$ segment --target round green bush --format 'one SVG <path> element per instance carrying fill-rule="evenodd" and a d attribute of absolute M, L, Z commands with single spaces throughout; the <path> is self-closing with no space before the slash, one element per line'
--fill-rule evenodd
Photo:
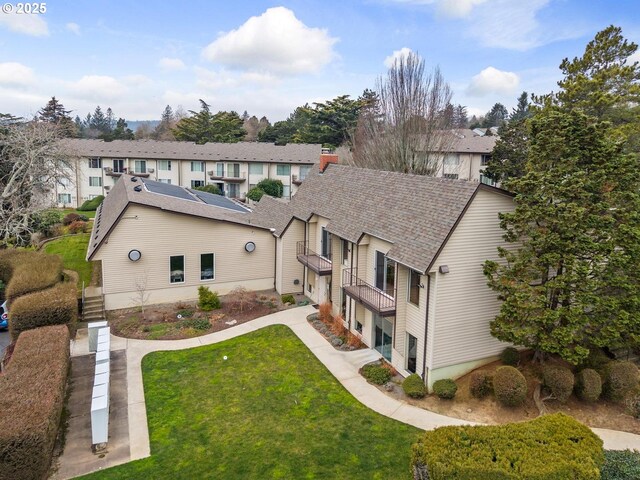
<path fill-rule="evenodd" d="M 524 376 L 517 368 L 510 366 L 504 366 L 497 369 L 493 379 L 493 387 L 495 395 L 498 400 L 502 405 L 512 407 L 521 405 L 525 400 L 527 393 L 527 384 Z"/>
<path fill-rule="evenodd" d="M 453 399 L 457 391 L 457 386 L 455 382 L 451 379 L 442 379 L 437 381 L 433 384 L 433 388 L 434 392 L 439 398 L 444 399 Z"/>
<path fill-rule="evenodd" d="M 472 396 L 479 398 L 483 398 L 488 395 L 491 391 L 492 387 L 492 375 L 487 371 L 481 370 L 471 372 L 469 382 L 469 390 Z"/>
<path fill-rule="evenodd" d="M 402 387 L 406 395 L 413 398 L 422 398 L 427 394 L 426 386 L 423 381 L 421 377 L 417 374 L 412 374 L 407 377 L 402 383 Z"/>
<path fill-rule="evenodd" d="M 630 361 L 612 361 L 605 366 L 604 375 L 603 391 L 606 397 L 611 400 L 618 401 L 623 400 L 625 396 L 638 388 L 639 384 L 639 374 L 638 367 Z"/>
<path fill-rule="evenodd" d="M 249 199 L 257 202 L 260 201 L 260 200 L 265 193 L 262 189 L 255 187 L 248 191 L 247 196 Z"/>
<path fill-rule="evenodd" d="M 595 347 L 590 348 L 588 357 L 582 362 L 581 367 L 586 368 L 592 369 L 598 371 L 602 371 L 606 365 L 612 361 L 604 352 L 602 349 Z"/>
<path fill-rule="evenodd" d="M 560 366 L 546 366 L 543 371 L 543 384 L 551 393 L 553 397 L 561 403 L 565 403 L 570 397 L 574 387 L 575 379 L 573 373 L 568 368 Z"/>
<path fill-rule="evenodd" d="M 503 364 L 510 366 L 517 366 L 520 360 L 520 356 L 519 352 L 516 348 L 512 347 L 506 347 L 500 355 L 500 359 Z"/>
<path fill-rule="evenodd" d="M 586 402 L 594 402 L 598 400 L 602 392 L 602 380 L 597 371 L 589 368 L 585 368 L 576 374 L 575 393 L 580 399 Z"/>
<path fill-rule="evenodd" d="M 391 374 L 389 370 L 385 368 L 378 364 L 369 364 L 362 367 L 361 374 L 370 382 L 375 384 L 382 385 L 388 382 L 391 378 Z"/>

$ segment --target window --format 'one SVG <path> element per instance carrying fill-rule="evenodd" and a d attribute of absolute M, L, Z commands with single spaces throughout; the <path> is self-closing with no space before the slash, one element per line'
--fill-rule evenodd
<path fill-rule="evenodd" d="M 290 185 L 283 185 L 283 198 L 289 198 L 290 196 L 290 192 L 291 188 Z"/>
<path fill-rule="evenodd" d="M 363 328 L 362 324 L 360 321 L 356 320 L 355 323 L 355 329 L 358 333 L 362 334 Z"/>
<path fill-rule="evenodd" d="M 191 188 L 203 187 L 205 184 L 206 183 L 202 180 L 191 180 Z"/>
<path fill-rule="evenodd" d="M 90 158 L 89 161 L 89 168 L 102 168 L 102 159 L 100 158 Z"/>
<path fill-rule="evenodd" d="M 348 265 L 349 255 L 349 242 L 346 240 L 342 239 L 341 241 L 342 245 L 342 262 L 344 265 Z"/>
<path fill-rule="evenodd" d="M 171 171 L 171 161 L 169 160 L 158 160 L 157 165 L 158 170 L 167 171 Z"/>
<path fill-rule="evenodd" d="M 410 303 L 416 306 L 419 306 L 420 294 L 420 273 L 413 270 L 409 271 L 408 299 Z"/>
<path fill-rule="evenodd" d="M 134 169 L 135 173 L 138 173 L 143 174 L 147 172 L 146 167 L 146 161 L 144 160 L 136 160 L 134 163 Z"/>
<path fill-rule="evenodd" d="M 113 172 L 118 173 L 124 173 L 124 159 L 114 159 L 113 162 Z"/>
<path fill-rule="evenodd" d="M 239 196 L 239 186 L 236 184 L 229 184 L 228 187 L 228 197 L 231 198 L 238 198 Z"/>
<path fill-rule="evenodd" d="M 227 167 L 228 170 L 227 175 L 228 177 L 239 178 L 240 176 L 240 166 L 237 162 L 232 164 L 228 164 Z"/>
<path fill-rule="evenodd" d="M 343 288 L 342 287 L 341 292 L 341 312 L 343 319 L 347 319 L 346 310 L 347 300 L 347 296 Z"/>
<path fill-rule="evenodd" d="M 71 194 L 65 193 L 61 193 L 57 195 L 58 201 L 58 203 L 63 204 L 70 204 L 71 202 Z"/>
<path fill-rule="evenodd" d="M 249 190 L 250 190 L 257 187 L 257 184 L 249 184 Z"/>
<path fill-rule="evenodd" d="M 171 179 L 158 179 L 159 182 L 167 184 L 171 184 Z"/>
<path fill-rule="evenodd" d="M 170 256 L 170 283 L 183 283 L 185 280 L 184 268 L 185 262 L 183 254 L 178 256 Z"/>
<path fill-rule="evenodd" d="M 456 155 L 448 155 L 444 160 L 444 165 L 446 170 L 446 167 L 458 167 L 459 165 L 459 157 Z"/>
<path fill-rule="evenodd" d="M 412 373 L 416 373 L 417 359 L 417 341 L 416 337 L 412 336 L 411 334 L 407 334 L 407 370 Z"/>
<path fill-rule="evenodd" d="M 213 280 L 215 278 L 214 255 L 213 253 L 209 253 L 205 254 L 200 254 L 200 277 L 201 281 L 209 280 Z"/>
<path fill-rule="evenodd" d="M 100 177 L 89 177 L 89 186 L 96 187 L 101 187 L 102 185 L 102 178 Z"/>
<path fill-rule="evenodd" d="M 289 176 L 290 174 L 290 165 L 278 164 L 277 167 L 276 171 L 277 175 L 282 176 Z"/>
<path fill-rule="evenodd" d="M 261 163 L 250 163 L 249 166 L 249 173 L 252 174 L 259 175 L 263 175 L 264 171 L 263 164 Z"/>
<path fill-rule="evenodd" d="M 390 295 L 393 295 L 395 284 L 395 261 L 391 260 L 382 252 L 376 251 L 376 265 L 375 276 L 376 282 L 375 287 Z"/>
<path fill-rule="evenodd" d="M 481 157 L 481 166 L 483 166 L 483 167 L 488 165 L 491 159 L 491 155 L 489 154 L 482 154 Z"/>
<path fill-rule="evenodd" d="M 222 163 L 217 163 L 216 166 L 216 176 L 221 177 L 225 176 L 224 175 L 224 164 Z"/>
<path fill-rule="evenodd" d="M 193 162 L 190 162 L 191 170 L 193 172 L 204 172 L 205 168 L 204 166 L 204 162 L 195 161 L 191 161 Z"/>
<path fill-rule="evenodd" d="M 459 175 L 458 174 L 446 173 L 444 175 L 443 173 L 443 178 L 452 179 L 458 179 Z"/>
<path fill-rule="evenodd" d="M 307 176 L 310 171 L 311 167 L 310 165 L 302 165 L 304 166 L 300 166 L 300 173 L 299 180 L 303 180 L 306 179 Z"/>
<path fill-rule="evenodd" d="M 321 249 L 321 255 L 326 258 L 331 259 L 331 234 L 322 226 Z"/>
<path fill-rule="evenodd" d="M 67 187 L 70 185 L 70 180 L 66 177 L 61 177 L 59 180 L 60 185 L 66 188 Z"/>

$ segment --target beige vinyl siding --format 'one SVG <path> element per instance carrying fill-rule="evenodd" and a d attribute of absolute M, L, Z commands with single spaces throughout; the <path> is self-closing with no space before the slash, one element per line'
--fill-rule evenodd
<path fill-rule="evenodd" d="M 341 305 L 340 300 L 340 294 L 342 282 L 341 246 L 341 239 L 336 235 L 332 235 L 332 264 L 331 287 L 331 300 L 333 304 L 333 310 L 334 314 L 339 314 Z"/>
<path fill-rule="evenodd" d="M 394 331 L 393 347 L 395 351 L 392 356 L 394 366 L 401 371 L 405 369 L 405 355 L 406 321 L 408 306 L 406 299 L 407 293 L 407 287 L 408 269 L 404 266 L 398 264 L 397 273 L 397 279 L 396 311 Z"/>
<path fill-rule="evenodd" d="M 375 278 L 376 272 L 375 273 L 376 250 L 385 254 L 392 248 L 392 244 L 376 237 L 370 236 L 367 255 L 366 272 L 365 277 L 359 270 L 359 277 L 371 285 L 375 286 Z"/>
<path fill-rule="evenodd" d="M 300 293 L 303 291 L 304 273 L 304 266 L 297 260 L 296 249 L 298 241 L 303 241 L 304 237 L 305 223 L 297 219 L 293 219 L 291 223 L 286 231 L 279 240 L 278 259 L 278 268 L 280 272 L 278 280 L 280 284 L 278 290 L 281 294 L 292 293 Z M 293 280 L 299 280 L 299 284 L 295 285 Z"/>
<path fill-rule="evenodd" d="M 492 337 L 490 333 L 490 322 L 498 313 L 500 305 L 495 293 L 487 287 L 487 282 L 482 270 L 482 265 L 486 259 L 498 260 L 497 246 L 505 243 L 502 238 L 503 232 L 500 228 L 498 213 L 513 210 L 513 200 L 509 197 L 480 189 L 436 261 L 433 270 L 437 272 L 440 265 L 448 265 L 450 273 L 446 274 L 436 273 L 437 283 L 435 301 L 433 361 L 430 367 L 434 369 L 489 357 L 498 354 L 506 345 Z"/>
<path fill-rule="evenodd" d="M 134 299 L 136 279 L 146 277 L 150 304 L 197 298 L 197 286 L 205 285 L 223 295 L 240 284 L 250 289 L 266 289 L 274 287 L 274 261 L 275 239 L 269 231 L 231 223 L 205 219 L 163 211 L 159 209 L 137 205 L 129 205 L 105 243 L 96 251 L 95 260 L 102 260 L 103 280 L 103 289 L 107 309 L 120 308 L 137 304 Z M 185 255 L 185 283 L 170 284 L 169 257 L 178 255 Z M 204 253 L 215 253 L 215 280 L 200 281 L 200 255 Z M 131 249 L 139 249 L 143 257 L 137 262 L 131 262 L 127 256 Z M 245 252 L 244 245 L 251 240 L 257 246 L 253 253 Z"/>

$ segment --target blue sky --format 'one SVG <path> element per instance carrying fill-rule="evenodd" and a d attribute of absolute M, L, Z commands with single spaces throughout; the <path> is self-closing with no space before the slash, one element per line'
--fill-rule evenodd
<path fill-rule="evenodd" d="M 392 56 L 409 48 L 425 58 L 428 69 L 438 66 L 454 92 L 453 102 L 466 105 L 470 114 L 484 113 L 498 100 L 511 109 L 521 91 L 544 93 L 553 89 L 560 76 L 558 65 L 564 57 L 579 56 L 595 33 L 611 24 L 620 25 L 626 38 L 640 43 L 640 18 L 637 0 L 477 0 L 261 1 L 217 1 L 161 2 L 96 0 L 89 2 L 46 1 L 46 14 L 28 14 L 13 14 L 0 13 L 0 111 L 23 116 L 34 114 L 53 95 L 82 117 L 99 105 L 112 108 L 116 115 L 132 120 L 157 119 L 165 106 L 199 109 L 198 98 L 206 100 L 214 110 L 234 110 L 267 117 L 272 121 L 283 120 L 296 106 L 345 94 L 356 97 L 366 88 L 373 88 L 377 77 L 384 74 Z"/>

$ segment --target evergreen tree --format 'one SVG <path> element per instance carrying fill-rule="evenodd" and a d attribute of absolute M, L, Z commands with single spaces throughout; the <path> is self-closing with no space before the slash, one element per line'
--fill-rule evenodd
<path fill-rule="evenodd" d="M 117 122 L 115 119 L 114 113 L 110 107 L 108 107 L 105 117 L 107 126 L 108 128 L 108 132 L 112 132 L 115 127 Z"/>
<path fill-rule="evenodd" d="M 491 109 L 484 117 L 483 127 L 488 128 L 496 126 L 499 127 L 503 125 L 507 120 L 509 116 L 508 111 L 504 105 L 500 103 L 496 103 Z"/>
<path fill-rule="evenodd" d="M 113 140 L 133 140 L 135 137 L 133 132 L 128 126 L 126 122 L 123 118 L 119 118 L 117 122 L 115 127 L 111 133 L 103 138 L 108 141 Z"/>
<path fill-rule="evenodd" d="M 63 105 L 53 96 L 43 108 L 38 111 L 38 120 L 57 125 L 60 130 L 60 135 L 63 137 L 73 137 L 77 136 L 77 128 L 69 115 L 71 111 L 65 109 Z"/>
<path fill-rule="evenodd" d="M 153 134 L 153 138 L 159 140 L 175 140 L 172 130 L 175 126 L 176 123 L 174 114 L 172 109 L 170 105 L 167 105 L 164 110 L 161 116 L 161 120 L 159 124 L 155 127 Z"/>
<path fill-rule="evenodd" d="M 93 115 L 86 117 L 89 122 L 89 126 L 91 131 L 89 136 L 96 137 L 106 134 L 110 133 L 109 123 L 100 106 L 98 105 L 94 111 Z"/>
<path fill-rule="evenodd" d="M 183 118 L 178 122 L 173 130 L 176 140 L 193 141 L 199 144 L 210 142 L 234 143 L 243 139 L 246 133 L 242 125 L 242 121 L 239 115 L 235 111 L 227 112 L 221 111 L 214 115 L 210 110 L 210 106 L 204 101 L 200 99 L 201 107 L 200 112 L 190 111 L 191 116 Z"/>
<path fill-rule="evenodd" d="M 509 122 L 515 122 L 526 119 L 530 116 L 530 108 L 528 98 L 528 93 L 524 90 L 518 98 L 517 105 L 513 110 L 509 117 Z"/>
<path fill-rule="evenodd" d="M 467 111 L 465 106 L 459 104 L 454 107 L 453 118 L 453 122 L 454 128 L 463 129 L 468 128 L 469 122 L 467 115 Z"/>
<path fill-rule="evenodd" d="M 640 240 L 640 166 L 637 155 L 625 154 L 608 124 L 587 116 L 576 109 L 567 110 L 547 105 L 531 119 L 528 159 L 524 176 L 507 181 L 507 187 L 517 192 L 515 212 L 501 214 L 501 223 L 506 232 L 505 238 L 514 247 L 498 249 L 504 262 L 486 261 L 484 268 L 490 287 L 496 291 L 503 302 L 499 314 L 491 324 L 491 332 L 498 339 L 535 349 L 538 354 L 555 353 L 574 365 L 584 360 L 592 347 L 625 345 L 640 339 Z"/>

